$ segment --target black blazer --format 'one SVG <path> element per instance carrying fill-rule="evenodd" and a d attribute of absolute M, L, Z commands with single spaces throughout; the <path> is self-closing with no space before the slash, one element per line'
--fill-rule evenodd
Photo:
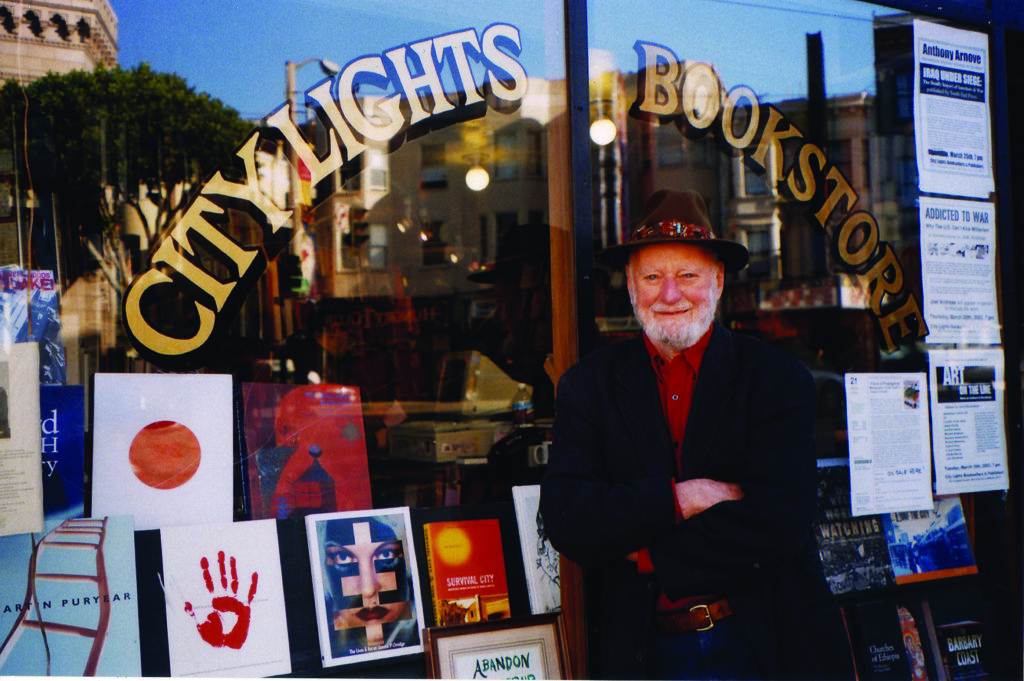
<path fill-rule="evenodd" d="M 540 501 L 545 527 L 555 548 L 584 567 L 596 598 L 588 598 L 588 618 L 595 627 L 601 665 L 594 676 L 633 678 L 645 676 L 655 599 L 661 589 L 672 599 L 707 593 L 725 593 L 766 677 L 852 677 L 844 633 L 821 574 L 812 532 L 815 503 L 814 384 L 809 372 L 792 358 L 763 343 L 715 326 L 698 375 L 682 451 L 683 479 L 708 478 L 740 484 L 745 498 L 720 504 L 677 524 L 672 483 L 675 465 L 670 433 L 660 405 L 656 379 L 642 338 L 605 348 L 588 356 L 564 374 L 557 390 L 555 436 Z M 647 546 L 656 570 L 654 576 L 639 575 L 626 554 Z"/>

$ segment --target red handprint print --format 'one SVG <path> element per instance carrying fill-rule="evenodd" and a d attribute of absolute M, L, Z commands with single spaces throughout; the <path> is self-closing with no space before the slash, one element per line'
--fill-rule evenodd
<path fill-rule="evenodd" d="M 246 602 L 242 603 L 237 597 L 238 589 L 238 581 L 236 559 L 232 556 L 230 560 L 230 595 L 215 596 L 211 602 L 212 610 L 204 622 L 198 622 L 191 602 L 185 602 L 185 610 L 196 622 L 197 630 L 203 640 L 213 647 L 227 647 L 235 649 L 241 648 L 247 638 L 250 621 L 250 606 L 257 590 L 258 572 L 253 572 Z M 214 584 L 210 572 L 209 560 L 204 555 L 200 562 L 206 587 L 210 594 L 214 594 Z M 225 553 L 219 550 L 218 559 L 221 588 L 227 590 L 229 585 L 225 565 Z M 221 616 L 223 612 L 234 614 L 237 618 L 233 627 L 228 631 L 224 632 L 224 622 Z"/>

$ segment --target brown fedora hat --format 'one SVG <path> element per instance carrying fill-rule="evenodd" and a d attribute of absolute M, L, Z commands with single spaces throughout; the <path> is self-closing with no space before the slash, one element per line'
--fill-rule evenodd
<path fill-rule="evenodd" d="M 627 239 L 623 243 L 607 247 L 600 256 L 607 264 L 617 267 L 624 265 L 632 251 L 638 247 L 659 243 L 675 243 L 695 245 L 712 251 L 724 264 L 727 272 L 737 272 L 745 267 L 750 255 L 743 245 L 733 241 L 717 238 L 711 226 L 705 202 L 699 193 L 691 190 L 680 191 L 660 190 L 651 195 L 646 203 L 643 217 L 635 223 Z"/>

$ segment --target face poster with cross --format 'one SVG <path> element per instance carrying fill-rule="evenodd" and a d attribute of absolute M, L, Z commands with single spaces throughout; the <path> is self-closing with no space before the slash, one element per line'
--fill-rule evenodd
<path fill-rule="evenodd" d="M 420 634 L 424 626 L 415 554 L 413 550 L 409 508 L 403 507 L 308 515 L 305 519 L 313 582 L 322 664 L 327 667 L 423 652 Z"/>

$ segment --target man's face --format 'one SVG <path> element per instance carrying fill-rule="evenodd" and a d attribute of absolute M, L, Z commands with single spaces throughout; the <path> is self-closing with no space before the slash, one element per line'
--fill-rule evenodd
<path fill-rule="evenodd" d="M 667 243 L 641 247 L 633 253 L 626 268 L 627 284 L 633 309 L 647 336 L 656 346 L 678 352 L 696 343 L 707 330 L 712 322 L 721 293 L 724 273 L 723 265 L 711 252 L 698 246 Z"/>

